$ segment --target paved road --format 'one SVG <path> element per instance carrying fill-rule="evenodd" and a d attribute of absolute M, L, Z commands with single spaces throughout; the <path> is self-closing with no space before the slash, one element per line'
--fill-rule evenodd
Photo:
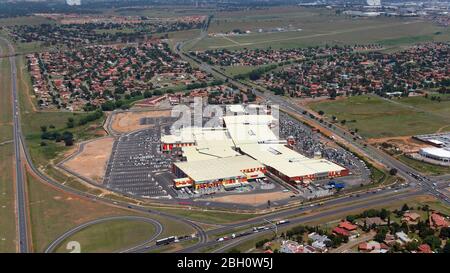
<path fill-rule="evenodd" d="M 8 46 L 10 55 L 9 59 L 11 70 L 11 78 L 13 121 L 13 138 L 15 162 L 15 191 L 16 216 L 19 245 L 19 253 L 26 253 L 30 251 L 29 244 L 27 208 L 25 184 L 23 170 L 23 166 L 21 158 L 21 142 L 20 138 L 21 134 L 20 117 L 20 111 L 18 103 L 16 64 L 14 54 L 14 49 L 8 41 L 1 37 L 0 37 Z"/>
<path fill-rule="evenodd" d="M 150 238 L 139 244 L 139 245 L 128 248 L 119 252 L 132 252 L 134 249 L 142 247 L 152 242 L 161 235 L 163 231 L 163 227 L 161 223 L 157 220 L 145 217 L 135 216 L 116 216 L 114 217 L 110 217 L 98 219 L 84 223 L 78 226 L 71 229 L 60 236 L 49 245 L 45 251 L 45 253 L 49 253 L 53 252 L 56 248 L 58 246 L 65 240 L 80 231 L 88 227 L 93 225 L 98 224 L 105 222 L 117 220 L 138 221 L 149 223 L 155 226 L 156 230 L 154 235 Z"/>
<path fill-rule="evenodd" d="M 433 177 L 423 175 L 414 169 L 376 148 L 354 137 L 351 133 L 340 127 L 332 125 L 329 130 L 339 137 L 343 139 L 358 151 L 375 161 L 385 166 L 389 169 L 394 168 L 398 170 L 398 175 L 402 177 L 408 182 L 416 183 L 422 186 L 425 191 L 439 199 L 445 204 L 450 205 L 450 199 L 445 196 L 442 191 L 432 184 L 436 182 Z M 255 94 L 260 97 L 272 105 L 277 105 L 282 110 L 294 113 L 311 122 L 320 126 L 325 126 L 329 124 L 326 122 L 319 124 L 317 120 L 310 117 L 310 113 L 308 109 L 304 108 L 284 97 L 276 95 L 272 92 L 260 86 L 257 87 L 263 91 L 255 89 Z M 199 64 L 200 69 L 212 74 L 216 75 L 244 90 L 254 87 L 236 80 L 211 66 L 183 52 L 183 46 L 186 42 L 182 43 L 178 43 L 175 48 L 178 53 L 186 58 L 193 60 Z M 204 37 L 202 33 L 199 38 Z"/>
<path fill-rule="evenodd" d="M 27 216 L 28 215 L 25 196 L 23 169 L 23 164 L 25 164 L 30 168 L 31 172 L 49 185 L 64 191 L 90 200 L 125 209 L 152 215 L 158 215 L 170 219 L 184 223 L 192 227 L 197 233 L 199 239 L 198 243 L 204 243 L 207 239 L 207 235 L 201 226 L 195 222 L 179 216 L 151 210 L 145 207 L 137 205 L 132 205 L 122 201 L 117 201 L 97 196 L 93 194 L 84 192 L 64 185 L 54 180 L 38 170 L 32 161 L 21 130 L 20 121 L 20 117 L 19 98 L 17 88 L 17 80 L 16 76 L 17 70 L 14 56 L 10 57 L 11 67 L 11 75 L 14 116 L 14 140 L 17 178 L 16 181 L 16 198 L 19 233 L 20 243 L 19 241 L 20 252 L 29 252 L 29 238 L 28 231 L 31 230 L 28 225 Z M 14 48 L 7 39 L 0 37 L 10 47 L 10 52 L 14 52 Z M 21 157 L 21 149 L 23 152 L 24 158 Z"/>

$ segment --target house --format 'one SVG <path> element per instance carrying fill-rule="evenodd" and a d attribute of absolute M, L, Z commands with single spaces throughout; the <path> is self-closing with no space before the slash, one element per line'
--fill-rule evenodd
<path fill-rule="evenodd" d="M 381 244 L 378 242 L 374 241 L 370 241 L 368 242 L 364 242 L 359 244 L 358 246 L 358 250 L 362 252 L 369 252 L 374 250 L 378 250 L 381 249 Z"/>
<path fill-rule="evenodd" d="M 280 253 L 315 253 L 319 252 L 313 247 L 308 245 L 305 246 L 298 243 L 294 241 L 288 240 L 284 241 L 283 241 L 280 249 Z"/>
<path fill-rule="evenodd" d="M 358 222 L 357 224 L 362 227 L 365 225 L 368 227 L 370 227 L 374 225 L 379 226 L 387 225 L 387 222 L 383 220 L 379 217 L 366 217 L 366 218 Z"/>
<path fill-rule="evenodd" d="M 318 249 L 323 252 L 326 251 L 327 251 L 327 243 L 331 241 L 326 235 L 321 235 L 317 233 L 313 232 L 313 233 L 308 234 L 308 238 L 312 240 L 314 242 L 311 244 L 314 248 Z"/>
<path fill-rule="evenodd" d="M 339 227 L 335 227 L 332 231 L 334 234 L 348 237 L 351 235 L 350 232 L 344 229 Z"/>
<path fill-rule="evenodd" d="M 401 244 L 405 244 L 409 242 L 411 242 L 411 240 L 408 236 L 407 234 L 402 231 L 400 232 L 395 233 L 396 238 L 398 239 L 397 242 L 399 242 Z"/>
<path fill-rule="evenodd" d="M 420 218 L 421 217 L 418 213 L 410 212 L 405 212 L 402 218 L 402 221 L 407 222 L 409 224 L 417 224 L 417 222 Z"/>
<path fill-rule="evenodd" d="M 432 213 L 430 217 L 430 226 L 434 228 L 438 228 L 447 227 L 449 226 L 449 224 L 446 219 L 442 216 L 436 213 Z"/>
<path fill-rule="evenodd" d="M 427 244 L 423 244 L 419 246 L 417 250 L 418 253 L 433 253 L 433 251 L 432 251 L 430 246 Z"/>
<path fill-rule="evenodd" d="M 357 226 L 353 224 L 348 221 L 346 221 L 344 220 L 339 223 L 338 227 L 344 229 L 348 231 L 353 231 L 357 229 Z"/>

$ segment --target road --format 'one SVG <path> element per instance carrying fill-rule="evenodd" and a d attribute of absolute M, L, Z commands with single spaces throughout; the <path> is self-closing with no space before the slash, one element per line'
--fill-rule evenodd
<path fill-rule="evenodd" d="M 12 85 L 14 117 L 14 140 L 16 156 L 16 162 L 22 163 L 21 149 L 25 157 L 23 163 L 28 165 L 32 172 L 42 180 L 52 186 L 87 199 L 130 210 L 142 212 L 151 215 L 158 215 L 186 223 L 194 228 L 197 232 L 199 239 L 196 244 L 183 250 L 183 252 L 195 252 L 205 247 L 217 244 L 217 241 L 208 241 L 208 236 L 223 233 L 236 228 L 264 223 L 263 218 L 270 220 L 287 218 L 300 213 L 298 208 L 280 211 L 246 221 L 228 225 L 206 232 L 196 223 L 183 217 L 154 211 L 144 207 L 130 204 L 120 201 L 115 201 L 84 192 L 62 185 L 39 171 L 32 162 L 20 128 L 20 113 L 18 100 L 15 59 L 10 56 L 12 73 Z M 350 201 L 360 201 L 369 200 L 362 204 L 352 205 L 311 216 L 300 217 L 291 221 L 292 224 L 318 220 L 325 217 L 359 208 L 365 208 L 371 205 L 377 205 L 420 194 L 429 193 L 440 196 L 439 188 L 433 186 L 431 178 L 425 177 L 421 181 L 412 175 L 423 177 L 407 166 L 373 147 L 355 141 L 351 135 L 342 128 L 334 127 L 332 131 L 356 147 L 371 158 L 390 168 L 397 168 L 400 174 L 409 182 L 421 184 L 422 190 L 397 191 L 393 189 L 385 192 L 387 194 L 393 194 L 372 202 L 367 194 L 359 197 L 346 197 L 349 199 L 338 199 L 327 202 L 326 206 L 332 207 Z M 28 231 L 26 205 L 23 175 L 23 168 L 21 164 L 16 164 L 17 180 L 16 178 L 17 192 L 18 222 L 21 252 L 28 252 Z M 304 109 L 288 101 L 284 98 L 276 96 L 269 92 L 256 91 L 259 96 L 272 103 L 277 103 L 281 109 L 296 113 L 316 123 L 316 121 L 303 113 Z M 200 67 L 207 72 L 220 75 L 225 79 L 239 87 L 248 88 L 249 86 L 235 80 L 204 63 L 200 63 Z M 177 43 L 175 47 L 176 51 L 188 58 L 193 58 L 182 51 L 183 43 Z M 265 232 L 260 232 L 244 238 L 233 240 L 232 244 L 257 236 Z M 207 35 L 207 27 L 204 27 L 199 38 L 197 42 Z M 144 248 L 136 248 L 132 252 L 138 252 Z M 232 247 L 228 244 L 224 246 L 222 250 Z M 14 50 L 7 40 L 10 49 Z M 442 200 L 448 204 L 448 200 Z"/>
<path fill-rule="evenodd" d="M 421 174 L 417 171 L 389 155 L 359 139 L 343 128 L 331 124 L 331 127 L 327 128 L 334 134 L 347 142 L 352 147 L 362 154 L 384 166 L 388 169 L 394 168 L 398 170 L 398 175 L 402 177 L 409 183 L 416 183 L 422 186 L 425 191 L 439 199 L 445 204 L 450 205 L 450 199 L 445 196 L 438 188 L 432 184 L 436 182 L 433 177 L 425 176 Z M 327 126 L 329 123 L 325 121 L 320 125 L 315 118 L 311 118 L 309 109 L 304 108 L 285 97 L 279 96 L 268 90 L 260 86 L 256 89 L 249 85 L 240 81 L 236 80 L 206 63 L 199 60 L 188 54 L 183 51 L 183 46 L 186 42 L 176 44 L 175 49 L 179 55 L 183 56 L 192 60 L 199 64 L 200 69 L 217 76 L 240 88 L 241 90 L 253 89 L 256 95 L 262 98 L 271 105 L 277 105 L 282 110 L 296 114 L 314 124 L 321 126 Z M 202 39 L 205 35 L 204 30 L 197 39 Z"/>
<path fill-rule="evenodd" d="M 26 182 L 24 179 L 23 165 L 21 157 L 21 138 L 20 111 L 18 102 L 17 83 L 17 72 L 15 58 L 14 48 L 8 41 L 1 37 L 0 38 L 9 46 L 9 59 L 11 70 L 12 112 L 13 110 L 13 140 L 15 164 L 15 199 L 17 228 L 18 236 L 17 236 L 19 243 L 18 249 L 20 253 L 26 253 L 30 251 L 29 243 L 28 224 L 28 216 L 26 197 L 26 191 L 25 186 Z"/>
<path fill-rule="evenodd" d="M 45 251 L 45 253 L 50 253 L 54 251 L 62 242 L 76 233 L 88 227 L 93 225 L 98 224 L 109 221 L 119 220 L 136 221 L 140 221 L 152 224 L 156 227 L 155 233 L 152 237 L 148 239 L 136 246 L 126 249 L 125 249 L 120 252 L 132 252 L 134 249 L 142 247 L 152 242 L 161 235 L 163 231 L 163 227 L 161 223 L 153 219 L 144 217 L 136 216 L 116 216 L 114 217 L 110 217 L 98 219 L 84 223 L 78 226 L 71 229 L 60 236 L 49 245 Z"/>
<path fill-rule="evenodd" d="M 24 173 L 24 165 L 29 167 L 31 173 L 50 186 L 57 188 L 67 193 L 75 195 L 85 199 L 124 209 L 143 213 L 149 215 L 156 215 L 184 223 L 192 227 L 197 232 L 199 244 L 207 241 L 207 235 L 201 226 L 195 222 L 179 216 L 161 212 L 150 210 L 144 206 L 134 205 L 121 201 L 116 201 L 78 190 L 64 185 L 54 180 L 38 170 L 32 161 L 23 135 L 21 130 L 19 97 L 17 87 L 17 69 L 14 57 L 10 57 L 11 69 L 11 75 L 13 104 L 14 130 L 13 138 L 15 150 L 16 170 L 16 199 L 18 228 L 19 248 L 20 252 L 30 252 L 29 243 L 30 239 L 28 234 L 31 229 L 29 226 L 27 206 L 26 203 Z M 10 42 L 2 37 L 0 37 L 8 46 L 11 52 L 14 52 L 14 48 Z"/>

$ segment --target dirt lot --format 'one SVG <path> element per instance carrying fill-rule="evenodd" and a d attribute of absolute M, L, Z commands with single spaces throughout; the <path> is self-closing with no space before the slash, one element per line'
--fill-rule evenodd
<path fill-rule="evenodd" d="M 410 153 L 417 152 L 422 148 L 430 146 L 430 145 L 414 139 L 408 136 L 404 136 L 406 137 L 396 137 L 384 138 L 370 139 L 367 141 L 371 144 L 380 144 L 384 142 L 391 144 L 399 148 L 402 152 L 406 153 Z"/>
<path fill-rule="evenodd" d="M 112 137 L 107 137 L 96 140 L 90 142 L 85 145 L 83 151 L 68 161 L 64 163 L 64 166 L 75 172 L 96 182 L 101 183 L 106 170 L 106 165 L 111 153 L 114 140 Z"/>
<path fill-rule="evenodd" d="M 288 198 L 293 193 L 285 192 L 273 192 L 269 193 L 249 194 L 242 194 L 230 195 L 208 199 L 209 200 L 217 202 L 230 203 L 235 203 L 255 205 L 256 206 L 265 203 L 269 200 L 272 202 L 275 201 Z"/>
<path fill-rule="evenodd" d="M 170 116 L 170 110 L 162 110 L 160 111 L 154 111 L 132 112 L 128 112 L 115 114 L 112 118 L 112 122 L 111 126 L 113 130 L 119 133 L 125 133 L 141 129 L 150 127 L 152 125 L 141 125 L 140 122 L 141 118 L 151 117 Z"/>

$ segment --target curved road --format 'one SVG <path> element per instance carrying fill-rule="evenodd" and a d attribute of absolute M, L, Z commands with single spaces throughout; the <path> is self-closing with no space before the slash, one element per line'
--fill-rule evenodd
<path fill-rule="evenodd" d="M 46 248 L 45 253 L 50 253 L 54 251 L 58 245 L 59 245 L 65 240 L 80 231 L 88 227 L 93 225 L 98 224 L 105 222 L 117 220 L 138 221 L 149 223 L 155 226 L 156 230 L 155 234 L 150 238 L 142 243 L 136 246 L 120 251 L 123 252 L 128 252 L 134 250 L 132 249 L 143 247 L 143 246 L 152 242 L 161 235 L 163 231 L 163 227 L 161 223 L 154 219 L 144 217 L 136 216 L 117 216 L 113 217 L 110 217 L 98 219 L 84 223 L 76 227 L 71 229 L 60 236 L 54 241 Z"/>
<path fill-rule="evenodd" d="M 29 244 L 30 240 L 28 232 L 29 231 L 27 205 L 25 194 L 25 184 L 22 164 L 27 164 L 32 173 L 51 186 L 59 189 L 71 194 L 77 195 L 95 202 L 100 202 L 109 205 L 152 215 L 159 215 L 173 220 L 182 222 L 190 226 L 196 231 L 199 238 L 199 243 L 207 242 L 207 236 L 203 228 L 196 223 L 183 217 L 161 212 L 150 210 L 142 206 L 134 205 L 121 201 L 116 201 L 101 197 L 72 188 L 61 184 L 47 176 L 37 169 L 32 160 L 25 142 L 21 129 L 20 116 L 19 97 L 17 89 L 17 79 L 16 75 L 17 71 L 15 57 L 10 57 L 12 90 L 14 117 L 14 139 L 16 167 L 16 195 L 18 230 L 20 252 L 30 252 Z M 8 46 L 11 54 L 9 55 L 14 56 L 14 47 L 7 39 L 0 37 Z M 21 150 L 26 159 L 22 162 Z"/>

